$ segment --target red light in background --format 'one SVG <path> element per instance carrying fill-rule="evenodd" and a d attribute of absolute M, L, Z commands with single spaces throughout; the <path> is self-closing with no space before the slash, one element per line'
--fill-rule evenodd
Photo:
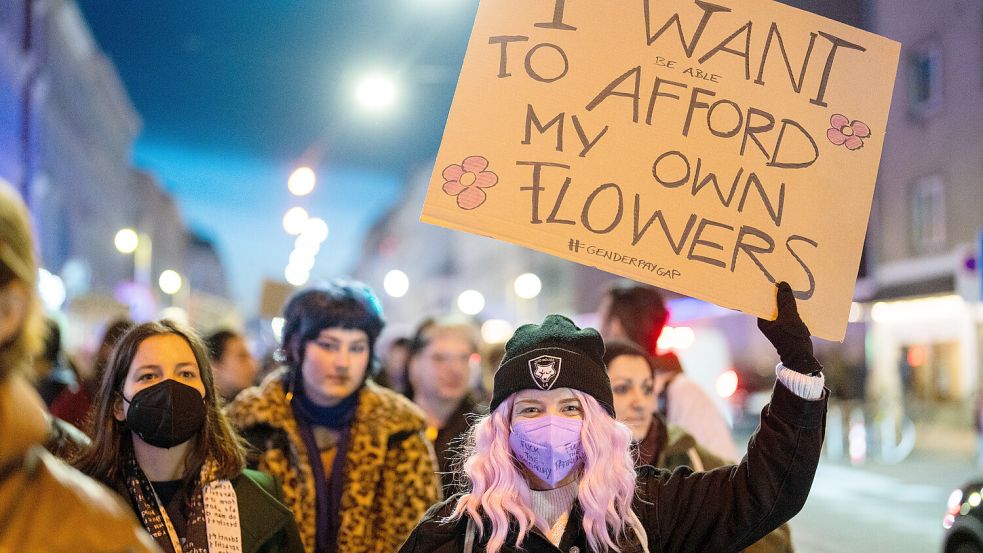
<path fill-rule="evenodd" d="M 716 384 L 716 390 L 719 396 L 723 398 L 730 398 L 736 391 L 738 386 L 739 380 L 736 370 L 730 369 L 721 374 L 717 379 Z"/>

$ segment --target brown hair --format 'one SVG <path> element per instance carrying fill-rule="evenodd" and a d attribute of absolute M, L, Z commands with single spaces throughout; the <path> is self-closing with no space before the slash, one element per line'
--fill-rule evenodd
<path fill-rule="evenodd" d="M 230 479 L 241 473 L 245 463 L 244 445 L 221 410 L 206 349 L 201 340 L 193 330 L 171 320 L 143 323 L 131 329 L 116 344 L 100 383 L 93 410 L 90 412 L 89 433 L 93 438 L 91 447 L 75 462 L 76 467 L 84 473 L 113 487 L 122 482 L 125 453 L 132 445 L 130 432 L 125 423 L 117 420 L 113 412 L 117 401 L 121 401 L 123 384 L 140 345 L 148 338 L 165 335 L 175 335 L 185 340 L 193 352 L 205 390 L 206 420 L 202 429 L 197 436 L 185 464 L 186 468 L 182 477 L 186 482 L 194 479 L 206 459 L 211 458 L 218 464 L 217 479 Z"/>
<path fill-rule="evenodd" d="M 654 287 L 631 282 L 619 282 L 609 288 L 606 295 L 610 302 L 607 315 L 619 320 L 628 338 L 643 348 L 651 355 L 655 355 L 657 351 L 657 341 L 669 316 L 662 294 Z"/>
<path fill-rule="evenodd" d="M 34 284 L 36 279 L 37 269 L 28 212 L 19 194 L 2 179 L 0 179 L 0 290 L 16 283 L 21 284 L 26 290 L 28 303 L 24 321 L 17 333 L 4 344 L 0 344 L 0 382 L 4 382 L 9 375 L 15 372 L 26 374 L 30 366 L 31 356 L 40 350 L 44 329 L 39 300 Z"/>
<path fill-rule="evenodd" d="M 605 340 L 605 352 L 603 357 L 603 361 L 606 369 L 610 366 L 611 362 L 615 359 L 622 356 L 635 356 L 643 358 L 647 364 L 649 368 L 651 376 L 654 377 L 656 372 L 656 365 L 652 356 L 636 343 L 627 340 L 619 339 Z"/>

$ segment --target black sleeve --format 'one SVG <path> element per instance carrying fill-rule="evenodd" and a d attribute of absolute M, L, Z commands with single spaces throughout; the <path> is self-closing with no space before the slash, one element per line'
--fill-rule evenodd
<path fill-rule="evenodd" d="M 441 521 L 451 514 L 459 496 L 457 495 L 435 504 L 429 509 L 399 549 L 397 553 L 425 553 L 434 551 L 453 542 L 462 536 L 466 523 L 464 517 L 456 524 L 445 524 Z"/>
<path fill-rule="evenodd" d="M 740 464 L 697 473 L 685 466 L 671 472 L 648 468 L 639 473 L 639 496 L 634 507 L 647 531 L 650 551 L 671 552 L 702 551 L 737 552 L 752 544 L 794 516 L 803 506 L 810 490 L 820 455 L 824 434 L 827 390 L 820 400 L 810 401 L 797 396 L 777 381 L 770 402 L 762 412 L 761 423 L 751 439 L 747 454 Z"/>

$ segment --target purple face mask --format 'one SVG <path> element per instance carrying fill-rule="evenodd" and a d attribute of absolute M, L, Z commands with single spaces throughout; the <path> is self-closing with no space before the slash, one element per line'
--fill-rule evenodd
<path fill-rule="evenodd" d="M 511 449 L 516 458 L 539 478 L 553 486 L 564 479 L 570 472 L 581 464 L 584 456 L 580 438 L 582 419 L 551 415 L 541 417 L 513 421 L 509 441 Z"/>

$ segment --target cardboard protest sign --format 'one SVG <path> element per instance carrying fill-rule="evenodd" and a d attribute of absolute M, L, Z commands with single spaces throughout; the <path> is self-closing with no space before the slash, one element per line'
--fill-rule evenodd
<path fill-rule="evenodd" d="M 774 318 L 774 281 L 787 280 L 796 292 L 801 314 L 815 335 L 834 340 L 844 335 L 882 149 L 900 44 L 770 0 L 481 0 L 422 215 L 425 222 L 494 237 L 759 316 Z"/>

